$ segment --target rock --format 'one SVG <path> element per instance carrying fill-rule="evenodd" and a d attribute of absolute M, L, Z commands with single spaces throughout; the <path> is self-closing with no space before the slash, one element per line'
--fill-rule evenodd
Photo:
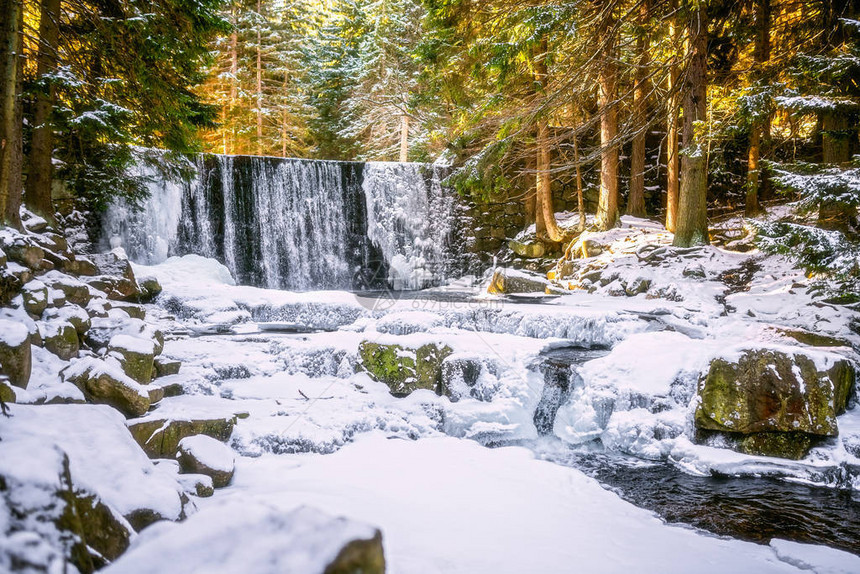
<path fill-rule="evenodd" d="M 153 340 L 119 333 L 111 338 L 108 345 L 108 352 L 119 360 L 125 374 L 141 384 L 148 384 L 152 379 L 156 344 Z"/>
<path fill-rule="evenodd" d="M 103 574 L 160 574 L 173 571 L 175 565 L 182 564 L 183 572 L 206 573 L 246 572 L 256 574 L 385 574 L 384 548 L 380 531 L 375 527 L 344 518 L 335 518 L 319 510 L 305 506 L 287 511 L 262 500 L 238 501 L 226 500 L 220 504 L 207 504 L 181 524 L 158 529 L 146 536 L 142 536 L 128 553 L 105 570 Z M 188 552 L 189 548 L 202 550 Z"/>
<path fill-rule="evenodd" d="M 38 270 L 45 255 L 44 251 L 32 238 L 5 227 L 0 233 L 0 245 L 9 260 L 20 264 L 31 270 Z"/>
<path fill-rule="evenodd" d="M 119 365 L 115 364 L 92 357 L 87 357 L 73 362 L 70 366 L 63 370 L 61 374 L 65 380 L 74 384 L 83 392 L 88 401 L 99 404 L 106 404 L 115 408 L 128 417 L 137 417 L 146 413 L 150 406 L 150 400 L 148 390 L 124 374 Z"/>
<path fill-rule="evenodd" d="M 171 360 L 161 357 L 157 357 L 154 361 L 155 378 L 178 374 L 182 365 L 180 361 Z"/>
<path fill-rule="evenodd" d="M 150 458 L 171 458 L 175 456 L 181 440 L 187 437 L 195 435 L 205 435 L 224 442 L 230 439 L 235 421 L 234 418 L 223 418 L 180 420 L 148 417 L 139 421 L 130 421 L 128 427 L 132 435 Z"/>
<path fill-rule="evenodd" d="M 140 305 L 121 301 L 114 301 L 105 305 L 109 309 L 117 309 L 127 314 L 131 318 L 143 320 L 146 316 L 145 308 Z"/>
<path fill-rule="evenodd" d="M 549 285 L 549 281 L 540 275 L 527 273 L 523 271 L 508 269 L 496 269 L 493 274 L 487 292 L 493 294 L 532 293 L 538 292 L 545 293 Z"/>
<path fill-rule="evenodd" d="M 71 323 L 80 337 L 84 337 L 91 326 L 91 321 L 88 313 L 82 308 L 73 304 L 68 304 L 58 309 L 54 308 L 47 309 L 42 318 L 46 321 L 63 320 Z"/>
<path fill-rule="evenodd" d="M 66 260 L 61 267 L 62 271 L 73 275 L 90 277 L 98 274 L 98 270 L 94 262 L 85 256 L 75 255 L 74 258 Z"/>
<path fill-rule="evenodd" d="M 547 251 L 546 247 L 541 241 L 532 241 L 522 242 L 515 240 L 510 240 L 508 243 L 508 247 L 515 253 L 523 257 L 532 258 L 539 258 L 544 256 Z"/>
<path fill-rule="evenodd" d="M 151 385 L 148 385 L 145 387 L 149 396 L 151 406 L 156 404 L 162 400 L 165 395 L 165 391 L 163 387 Z"/>
<path fill-rule="evenodd" d="M 193 494 L 202 498 L 211 497 L 214 493 L 214 488 L 212 479 L 208 476 L 201 474 L 183 474 L 176 477 L 180 484 L 188 494 Z"/>
<path fill-rule="evenodd" d="M 17 399 L 16 394 L 9 379 L 6 375 L 0 375 L 0 404 L 5 403 L 15 403 Z"/>
<path fill-rule="evenodd" d="M 54 271 L 46 274 L 41 278 L 48 286 L 62 292 L 67 301 L 78 305 L 82 307 L 86 307 L 92 297 L 89 286 L 86 284 L 70 276 Z"/>
<path fill-rule="evenodd" d="M 23 207 L 21 210 L 21 222 L 26 230 L 30 231 L 32 233 L 41 233 L 48 229 L 48 221 Z"/>
<path fill-rule="evenodd" d="M 45 348 L 63 360 L 68 360 L 77 356 L 79 351 L 80 345 L 77 331 L 73 324 L 69 321 L 60 319 L 43 322 L 40 322 L 40 332 L 43 342 Z"/>
<path fill-rule="evenodd" d="M 43 282 L 36 280 L 32 280 L 24 285 L 21 292 L 24 309 L 33 316 L 40 317 L 48 305 L 48 288 Z"/>
<path fill-rule="evenodd" d="M 435 344 L 427 344 L 415 349 L 408 349 L 396 344 L 384 344 L 362 340 L 359 349 L 362 367 L 376 380 L 385 383 L 396 396 L 405 396 L 418 389 L 429 389 L 439 394 L 443 393 L 441 373 L 441 365 L 445 358 L 453 352 L 448 346 L 439 347 Z"/>
<path fill-rule="evenodd" d="M 642 293 L 646 293 L 652 284 L 651 280 L 646 278 L 638 277 L 626 285 L 624 289 L 626 295 L 632 297 Z"/>
<path fill-rule="evenodd" d="M 717 359 L 712 362 L 707 376 L 699 389 L 700 403 L 696 410 L 695 421 L 698 429 L 743 435 L 740 448 L 749 453 L 798 459 L 807 451 L 811 440 L 838 434 L 836 416 L 844 412 L 854 384 L 854 368 L 847 360 L 837 359 L 828 370 L 820 371 L 808 356 L 798 353 L 791 355 L 778 351 L 761 349 L 745 351 L 737 363 Z M 749 437 L 760 433 L 764 436 Z M 783 436 L 769 436 L 778 433 Z"/>
<path fill-rule="evenodd" d="M 26 326 L 20 323 L 0 318 L 0 374 L 5 375 L 11 384 L 20 388 L 26 389 L 30 378 L 32 363 L 30 339 L 30 333 Z"/>
<path fill-rule="evenodd" d="M 0 502 L 10 510 L 10 519 L 18 524 L 9 524 L 12 531 L 28 531 L 30 536 L 27 555 L 18 557 L 17 563 L 30 567 L 20 570 L 28 572 L 66 571 L 66 565 L 71 565 L 79 572 L 88 574 L 116 559 L 128 548 L 132 533 L 121 519 L 95 495 L 78 485 L 70 471 L 69 457 L 53 444 L 41 444 L 37 441 L 16 441 L 0 442 L 0 460 L 18 464 L 0 464 Z M 19 463 L 24 460 L 39 464 L 40 472 L 25 471 L 28 466 Z M 54 563 L 54 568 L 37 568 L 33 561 Z"/>
<path fill-rule="evenodd" d="M 141 320 L 128 318 L 125 313 L 115 311 L 107 317 L 101 318 L 97 317 L 91 318 L 92 325 L 86 334 L 85 341 L 92 349 L 107 347 L 113 337 L 119 334 L 123 334 L 152 340 L 155 344 L 154 354 L 159 355 L 163 349 L 164 339 L 163 333 L 149 326 Z"/>
<path fill-rule="evenodd" d="M 137 282 L 140 289 L 140 303 L 148 303 L 155 299 L 162 291 L 162 287 L 155 277 L 148 276 L 149 277 L 138 278 Z"/>
<path fill-rule="evenodd" d="M 105 292 L 109 299 L 125 301 L 139 301 L 141 290 L 135 278 L 132 267 L 125 254 L 120 248 L 107 253 L 92 256 L 100 275 L 87 280 L 89 284 Z"/>
<path fill-rule="evenodd" d="M 808 331 L 797 329 L 790 329 L 778 328 L 777 331 L 784 336 L 791 338 L 802 344 L 813 347 L 852 347 L 851 343 L 847 340 Z"/>
<path fill-rule="evenodd" d="M 177 457 L 179 461 L 181 471 L 185 473 L 201 474 L 211 477 L 214 488 L 221 488 L 227 486 L 232 479 L 235 468 L 235 457 L 232 449 L 215 439 L 205 435 L 194 435 L 183 439 L 179 442 Z"/>

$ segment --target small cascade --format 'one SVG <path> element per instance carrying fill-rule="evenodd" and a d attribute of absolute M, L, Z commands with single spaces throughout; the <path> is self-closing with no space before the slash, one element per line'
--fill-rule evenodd
<path fill-rule="evenodd" d="M 333 289 L 416 289 L 441 283 L 447 276 L 456 256 L 450 224 L 455 199 L 442 186 L 438 168 L 417 164 L 338 162 L 260 157 L 208 155 L 196 158 L 196 176 L 186 183 L 167 182 L 152 176 L 149 198 L 138 212 L 119 202 L 112 205 L 103 219 L 104 247 L 123 246 L 134 262 L 156 264 L 173 255 L 196 254 L 217 259 L 227 266 L 239 284 L 294 290 Z"/>

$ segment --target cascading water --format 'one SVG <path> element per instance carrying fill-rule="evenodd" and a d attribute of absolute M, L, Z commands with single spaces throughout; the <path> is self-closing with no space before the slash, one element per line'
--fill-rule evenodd
<path fill-rule="evenodd" d="M 185 185 L 152 178 L 150 197 L 137 213 L 120 202 L 110 207 L 103 220 L 103 235 L 112 247 L 122 245 L 134 261 L 149 264 L 161 262 L 170 255 L 196 254 L 218 259 L 226 265 L 239 283 L 292 290 L 381 288 L 414 289 L 440 283 L 448 274 L 457 253 L 450 226 L 454 200 L 441 185 L 438 168 L 417 164 L 339 162 L 238 156 L 198 156 L 195 177 Z"/>

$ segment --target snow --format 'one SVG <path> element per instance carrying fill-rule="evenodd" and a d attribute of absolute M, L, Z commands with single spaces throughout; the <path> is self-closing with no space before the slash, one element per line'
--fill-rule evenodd
<path fill-rule="evenodd" d="M 798 572 L 797 568 L 780 561 L 769 547 L 703 535 L 687 528 L 666 525 L 649 512 L 635 508 L 577 471 L 535 459 L 529 451 L 521 448 L 486 449 L 474 443 L 450 438 L 429 438 L 416 441 L 390 440 L 379 434 L 367 435 L 332 455 L 270 456 L 240 459 L 233 486 L 215 497 L 236 504 L 262 499 L 285 511 L 307 504 L 381 527 L 390 571 L 396 573 L 562 572 L 575 564 L 577 570 L 587 572 L 715 572 Z"/>
<path fill-rule="evenodd" d="M 373 538 L 376 531 L 370 526 L 330 516 L 312 508 L 300 507 L 287 513 L 263 501 L 241 501 L 211 505 L 181 524 L 159 524 L 146 531 L 131 550 L 117 562 L 102 571 L 106 574 L 162 574 L 168 572 L 219 574 L 233 574 L 239 572 L 252 572 L 256 574 L 281 574 L 285 573 L 322 574 L 328 564 L 333 561 L 342 547 L 354 540 L 367 540 Z"/>
<path fill-rule="evenodd" d="M 232 450 L 221 442 L 215 439 L 205 435 L 196 435 L 182 439 L 179 444 L 180 450 L 186 452 L 203 465 L 208 468 L 220 471 L 229 472 L 233 470 L 235 463 L 235 458 Z"/>
<path fill-rule="evenodd" d="M 770 544 L 778 558 L 787 563 L 795 565 L 802 570 L 813 571 L 817 574 L 849 574 L 860 572 L 860 557 L 841 551 L 818 546 L 798 543 L 784 540 L 774 539 Z"/>
<path fill-rule="evenodd" d="M 29 339 L 29 332 L 24 324 L 19 323 L 8 320 L 0 319 L 0 344 L 9 347 L 15 348 L 20 346 Z"/>

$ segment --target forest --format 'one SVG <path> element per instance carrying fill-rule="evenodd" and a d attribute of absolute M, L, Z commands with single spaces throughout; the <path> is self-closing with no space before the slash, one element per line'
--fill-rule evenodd
<path fill-rule="evenodd" d="M 704 573 L 857 573 L 860 565 L 860 0 L 0 0 L 0 574 L 263 574 Z"/>

